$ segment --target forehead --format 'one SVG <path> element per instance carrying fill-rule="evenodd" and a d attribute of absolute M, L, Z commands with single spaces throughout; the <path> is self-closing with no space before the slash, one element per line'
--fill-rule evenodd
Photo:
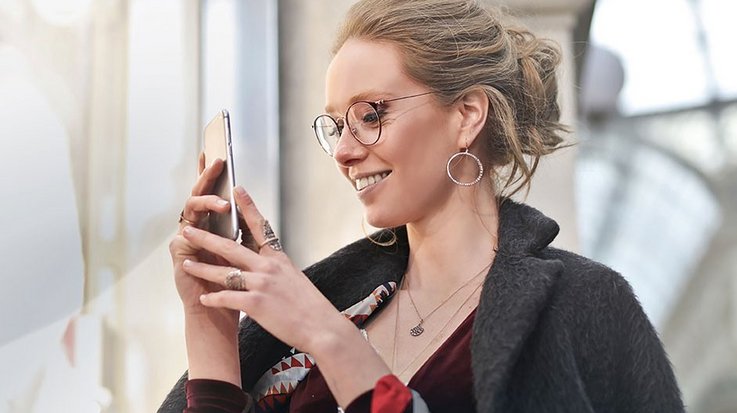
<path fill-rule="evenodd" d="M 329 66 L 326 76 L 326 112 L 343 112 L 354 100 L 385 98 L 401 93 L 413 83 L 402 71 L 402 65 L 401 56 L 397 48 L 392 44 L 358 39 L 348 39 L 336 54 Z"/>

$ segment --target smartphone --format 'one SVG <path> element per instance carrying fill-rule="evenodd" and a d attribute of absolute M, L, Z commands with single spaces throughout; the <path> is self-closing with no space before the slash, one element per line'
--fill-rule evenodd
<path fill-rule="evenodd" d="M 230 117 L 228 111 L 223 109 L 205 126 L 203 136 L 203 149 L 205 156 L 205 165 L 209 166 L 218 158 L 224 160 L 224 167 L 222 172 L 214 185 L 212 193 L 229 202 L 230 206 L 229 212 L 223 213 L 211 212 L 209 216 L 209 231 L 220 236 L 234 240 L 238 238 L 239 232 L 237 209 L 233 195 L 233 189 L 236 185 L 234 168 L 230 122 Z"/>

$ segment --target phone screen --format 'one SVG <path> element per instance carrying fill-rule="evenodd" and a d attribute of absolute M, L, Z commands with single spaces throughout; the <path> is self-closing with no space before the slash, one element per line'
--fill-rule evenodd
<path fill-rule="evenodd" d="M 230 210 L 226 213 L 210 213 L 209 222 L 209 230 L 214 233 L 233 240 L 239 237 L 237 211 L 232 191 L 235 185 L 235 180 L 229 112 L 222 110 L 204 127 L 204 143 L 205 163 L 208 167 L 218 158 L 224 160 L 224 168 L 213 188 L 212 193 L 224 199 L 230 203 Z"/>

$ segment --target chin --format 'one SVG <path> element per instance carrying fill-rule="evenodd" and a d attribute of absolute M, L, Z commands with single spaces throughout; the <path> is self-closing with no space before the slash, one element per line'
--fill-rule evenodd
<path fill-rule="evenodd" d="M 400 226 L 404 224 L 397 216 L 392 216 L 388 214 L 376 213 L 367 209 L 365 212 L 365 221 L 371 226 L 375 228 L 391 228 Z"/>

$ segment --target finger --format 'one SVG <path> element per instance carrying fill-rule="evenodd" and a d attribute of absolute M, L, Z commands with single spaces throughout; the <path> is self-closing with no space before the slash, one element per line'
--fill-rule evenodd
<path fill-rule="evenodd" d="M 203 249 L 223 258 L 235 267 L 253 270 L 259 268 L 265 258 L 246 248 L 234 241 L 191 226 L 186 226 L 182 231 L 183 236 L 195 246 Z"/>
<path fill-rule="evenodd" d="M 195 196 L 199 195 L 210 194 L 216 181 L 222 172 L 224 164 L 223 160 L 218 158 L 209 166 L 205 168 L 198 178 L 192 190 L 191 194 Z"/>
<path fill-rule="evenodd" d="M 175 263 L 179 261 L 184 257 L 192 256 L 197 251 L 190 242 L 180 235 L 176 235 L 169 243 L 169 248 L 170 254 L 172 258 Z"/>
<path fill-rule="evenodd" d="M 222 290 L 222 291 L 200 295 L 200 301 L 205 307 L 222 308 L 247 312 L 249 298 L 253 293 L 246 291 Z"/>
<path fill-rule="evenodd" d="M 227 212 L 230 208 L 230 203 L 216 195 L 202 195 L 200 196 L 193 196 L 188 199 L 185 204 L 185 212 L 203 213 L 212 212 Z"/>
<path fill-rule="evenodd" d="M 239 227 L 241 230 L 241 245 L 257 253 L 258 253 L 258 245 L 255 240 L 242 214 L 239 209 L 238 214 L 238 219 Z"/>
<path fill-rule="evenodd" d="M 193 196 L 188 199 L 182 212 L 183 221 L 180 224 L 180 228 L 189 225 L 198 226 L 200 220 L 206 216 L 210 212 L 227 212 L 230 208 L 229 202 L 215 195 L 204 195 L 200 196 Z"/>
<path fill-rule="evenodd" d="M 198 159 L 198 175 L 201 175 L 203 171 L 205 168 L 205 156 L 204 152 L 200 152 Z"/>
<path fill-rule="evenodd" d="M 267 250 L 273 252 L 281 251 L 281 245 L 278 238 L 274 233 L 269 223 L 262 215 L 256 206 L 253 200 L 242 186 L 236 186 L 233 191 L 238 207 L 242 213 L 248 229 L 252 235 L 258 246 L 261 246 L 259 253 Z M 262 244 L 269 239 L 274 240 L 262 246 Z"/>
<path fill-rule="evenodd" d="M 185 259 L 182 264 L 183 269 L 189 274 L 202 279 L 219 285 L 222 287 L 227 287 L 226 280 L 229 274 L 235 271 L 240 271 L 241 277 L 247 277 L 247 273 L 235 268 L 209 264 L 194 261 L 190 259 Z"/>

